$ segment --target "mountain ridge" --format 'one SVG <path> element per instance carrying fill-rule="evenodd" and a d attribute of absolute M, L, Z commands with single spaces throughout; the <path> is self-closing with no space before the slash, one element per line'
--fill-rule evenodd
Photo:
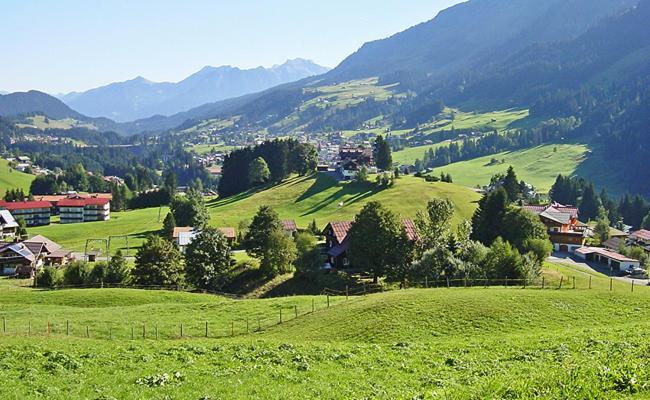
<path fill-rule="evenodd" d="M 265 90 L 278 85 L 299 80 L 308 76 L 319 75 L 330 70 L 307 60 L 297 58 L 269 68 L 260 67 L 249 69 L 227 66 L 213 67 L 207 66 L 178 82 L 153 82 L 141 76 L 125 81 L 113 83 L 83 92 L 74 92 L 57 96 L 73 109 L 91 117 L 107 117 L 119 122 L 128 122 L 160 115 L 169 116 L 207 104 Z"/>

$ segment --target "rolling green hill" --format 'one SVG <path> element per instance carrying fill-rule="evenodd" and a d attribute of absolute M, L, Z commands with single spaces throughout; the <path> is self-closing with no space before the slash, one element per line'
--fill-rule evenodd
<path fill-rule="evenodd" d="M 261 205 L 270 205 L 277 211 L 282 219 L 295 219 L 300 227 L 306 227 L 314 218 L 320 226 L 324 226 L 327 222 L 351 219 L 369 201 L 378 200 L 404 217 L 414 217 L 417 211 L 423 210 L 430 199 L 437 197 L 445 197 L 453 201 L 456 207 L 455 222 L 471 218 L 480 196 L 471 190 L 457 185 L 440 183 L 428 183 L 421 179 L 413 177 L 404 177 L 398 180 L 393 188 L 378 189 L 374 184 L 346 183 L 339 184 L 328 176 L 318 174 L 311 177 L 294 177 L 266 190 L 247 192 L 230 198 L 213 200 L 207 203 L 212 225 L 237 227 L 240 221 L 251 219 Z M 168 209 L 150 208 L 146 209 L 112 213 L 109 221 L 61 225 L 54 217 L 52 225 L 27 229 L 30 235 L 42 234 L 67 248 L 78 251 L 83 251 L 87 238 L 106 238 L 110 235 L 117 236 L 128 235 L 130 248 L 140 246 L 148 234 L 160 230 Z M 125 248 L 125 243 L 123 238 L 116 238 L 112 249 Z"/>
<path fill-rule="evenodd" d="M 306 227 L 314 218 L 321 227 L 328 222 L 351 219 L 368 201 L 379 201 L 394 211 L 405 217 L 414 217 L 417 211 L 423 210 L 430 199 L 437 197 L 449 198 L 456 206 L 455 222 L 470 218 L 480 196 L 474 192 L 460 186 L 441 183 L 427 183 L 423 179 L 407 176 L 400 178 L 392 188 L 378 188 L 375 184 L 351 183 L 338 183 L 327 175 L 318 174 L 311 177 L 296 177 L 288 180 L 275 187 L 257 192 L 248 192 L 229 198 L 215 200 L 207 205 L 212 218 L 211 224 L 219 226 L 237 226 L 240 221 L 250 219 L 261 205 L 269 205 L 275 208 L 283 219 L 295 219 L 299 226 Z"/>
<path fill-rule="evenodd" d="M 35 176 L 14 170 L 9 167 L 9 163 L 4 159 L 0 159 L 0 197 L 3 197 L 7 189 L 22 189 L 25 193 L 29 192 L 30 185 Z"/>
<path fill-rule="evenodd" d="M 451 174 L 455 183 L 469 187 L 482 186 L 488 184 L 492 176 L 498 173 L 505 173 L 509 166 L 513 166 L 517 174 L 518 178 L 532 184 L 542 193 L 548 192 L 558 174 L 572 175 L 580 165 L 587 157 L 588 147 L 584 145 L 560 144 L 556 145 L 544 145 L 529 149 L 503 153 L 455 163 L 434 169 L 433 175 L 443 172 Z M 498 163 L 491 163 L 494 158 Z"/>
<path fill-rule="evenodd" d="M 331 298 L 329 309 L 323 296 L 261 300 L 230 300 L 208 295 L 116 289 L 44 291 L 13 287 L 14 283 L 0 279 L 0 313 L 5 319 L 0 356 L 5 379 L 0 381 L 0 391 L 5 399 L 63 398 L 139 399 L 143 398 L 236 399 L 264 398 L 275 399 L 419 398 L 423 399 L 532 398 L 565 399 L 604 398 L 648 398 L 650 369 L 644 337 L 648 328 L 650 289 L 638 286 L 633 292 L 622 282 L 614 282 L 614 291 L 608 291 L 608 280 L 597 274 L 549 265 L 545 277 L 553 288 L 473 288 L 404 290 L 350 298 Z M 556 289 L 559 276 L 577 276 L 577 289 Z M 261 332 L 257 332 L 257 317 L 268 319 Z M 286 313 L 282 325 L 279 321 L 280 308 Z M 70 336 L 66 335 L 66 320 L 70 320 Z M 592 289 L 587 289 L 588 276 L 592 277 Z M 203 338 L 207 321 L 209 339 Z M 180 323 L 185 331 L 180 339 Z M 298 318 L 291 313 L 296 306 Z"/>

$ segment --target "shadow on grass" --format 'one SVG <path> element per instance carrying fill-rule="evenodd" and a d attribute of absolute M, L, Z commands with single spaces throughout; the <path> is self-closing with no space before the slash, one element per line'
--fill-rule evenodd
<path fill-rule="evenodd" d="M 337 182 L 331 177 L 325 174 L 321 173 L 316 174 L 311 176 L 316 178 L 314 182 L 307 191 L 306 191 L 296 199 L 295 203 L 301 202 L 310 198 L 315 195 L 321 193 L 321 192 L 337 185 Z"/>
<path fill-rule="evenodd" d="M 370 183 L 364 183 L 352 182 L 354 183 L 344 184 L 340 189 L 309 209 L 300 215 L 303 216 L 307 216 L 317 212 L 330 205 L 339 202 L 344 196 L 352 196 L 345 201 L 344 205 L 352 204 L 377 194 L 387 188 L 382 186 L 380 187 Z"/>

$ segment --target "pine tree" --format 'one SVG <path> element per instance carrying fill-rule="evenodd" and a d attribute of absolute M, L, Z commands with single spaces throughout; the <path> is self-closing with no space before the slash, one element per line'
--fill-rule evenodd
<path fill-rule="evenodd" d="M 503 187 L 507 193 L 509 202 L 515 202 L 521 195 L 520 187 L 518 181 L 514 168 L 510 166 L 507 171 L 506 175 L 503 181 Z"/>
<path fill-rule="evenodd" d="M 171 240 L 173 239 L 173 232 L 176 227 L 176 222 L 174 216 L 172 212 L 168 212 L 163 222 L 163 227 L 162 231 L 163 235 L 166 239 Z"/>
<path fill-rule="evenodd" d="M 384 171 L 391 169 L 393 164 L 391 149 L 389 144 L 382 135 L 378 135 L 376 139 L 373 149 L 373 154 L 377 168 Z"/>
<path fill-rule="evenodd" d="M 581 218 L 585 220 L 595 220 L 598 216 L 599 210 L 601 206 L 600 200 L 596 194 L 593 184 L 590 183 L 585 186 L 579 206 L 579 213 Z"/>

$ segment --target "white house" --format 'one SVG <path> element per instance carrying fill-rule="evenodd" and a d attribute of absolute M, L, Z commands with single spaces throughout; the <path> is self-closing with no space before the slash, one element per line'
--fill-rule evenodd
<path fill-rule="evenodd" d="M 575 256 L 583 260 L 591 261 L 607 265 L 614 271 L 626 271 L 633 268 L 639 268 L 640 264 L 639 260 L 633 259 L 623 255 L 603 248 L 593 247 L 582 247 L 575 250 Z"/>

